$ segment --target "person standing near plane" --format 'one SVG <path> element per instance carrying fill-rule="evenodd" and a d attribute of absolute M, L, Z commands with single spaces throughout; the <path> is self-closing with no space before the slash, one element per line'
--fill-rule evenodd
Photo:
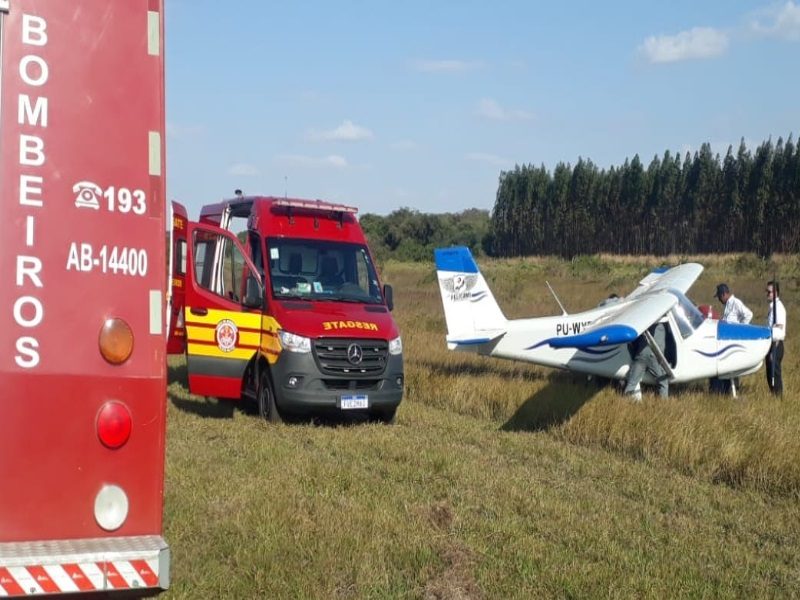
<path fill-rule="evenodd" d="M 768 281 L 766 288 L 769 304 L 769 310 L 767 318 L 767 325 L 772 333 L 772 345 L 766 356 L 766 373 L 768 385 L 771 392 L 776 395 L 782 395 L 783 390 L 781 365 L 784 354 L 784 341 L 786 333 L 786 310 L 779 296 L 779 285 L 777 281 Z"/>
<path fill-rule="evenodd" d="M 624 391 L 625 396 L 630 396 L 636 402 L 640 402 L 642 398 L 640 384 L 645 372 L 649 372 L 657 381 L 659 396 L 667 399 L 669 391 L 669 376 L 661 365 L 643 333 L 633 343 L 633 361 L 629 370 Z M 666 347 L 666 323 L 658 322 L 647 328 L 658 347 L 663 353 Z"/>
<path fill-rule="evenodd" d="M 723 313 L 720 320 L 725 322 L 749 324 L 752 319 L 753 315 L 752 311 L 739 299 L 734 296 L 726 283 L 721 283 L 717 286 L 715 296 L 723 306 Z M 727 379 L 719 379 L 715 377 L 710 379 L 710 391 L 723 394 L 731 392 L 731 380 Z M 733 383 L 738 389 L 739 383 L 738 378 L 734 378 Z"/>
<path fill-rule="evenodd" d="M 739 299 L 732 294 L 727 284 L 722 283 L 717 286 L 715 296 L 723 305 L 723 314 L 721 320 L 727 322 L 748 324 L 752 320 L 753 314 L 751 310 Z"/>

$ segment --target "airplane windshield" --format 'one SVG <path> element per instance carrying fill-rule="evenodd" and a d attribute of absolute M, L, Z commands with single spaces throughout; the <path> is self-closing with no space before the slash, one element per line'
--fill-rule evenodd
<path fill-rule="evenodd" d="M 376 304 L 383 302 L 375 270 L 365 246 L 360 244 L 292 238 L 268 238 L 269 274 L 273 297 L 287 299 L 322 300 Z"/>
<path fill-rule="evenodd" d="M 678 299 L 678 303 L 671 311 L 679 328 L 682 337 L 685 339 L 691 335 L 697 327 L 701 325 L 705 318 L 695 305 L 679 290 L 672 288 L 667 290 Z"/>

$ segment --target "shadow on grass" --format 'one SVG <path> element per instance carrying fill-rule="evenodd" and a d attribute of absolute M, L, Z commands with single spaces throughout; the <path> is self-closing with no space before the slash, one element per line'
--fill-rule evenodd
<path fill-rule="evenodd" d="M 574 377 L 566 377 L 561 374 L 551 374 L 547 385 L 527 399 L 500 429 L 504 431 L 542 431 L 562 424 L 568 420 L 600 390 L 601 386 L 594 382 L 584 381 Z"/>
<path fill-rule="evenodd" d="M 408 361 L 438 373 L 459 376 L 467 375 L 478 376 L 493 375 L 497 376 L 518 377 L 526 381 L 538 381 L 546 378 L 547 374 L 540 370 L 529 369 L 522 366 L 504 366 L 503 362 L 498 359 L 491 361 L 482 361 L 478 363 L 463 363 L 455 364 L 425 359 L 425 360 Z"/>
<path fill-rule="evenodd" d="M 168 383 L 178 383 L 188 390 L 188 373 L 186 363 L 182 362 L 181 364 L 174 365 L 168 364 Z"/>
<path fill-rule="evenodd" d="M 217 399 L 192 397 L 188 398 L 174 392 L 170 389 L 167 394 L 172 404 L 179 410 L 206 418 L 223 419 L 229 419 L 233 417 L 235 411 L 240 411 L 250 415 L 253 411 L 247 404 L 236 400 Z M 186 363 L 177 365 L 168 365 L 168 383 L 179 383 L 181 387 L 188 395 L 188 377 Z"/>
<path fill-rule="evenodd" d="M 235 410 L 242 410 L 239 402 L 234 401 L 218 400 L 214 401 L 206 399 L 198 400 L 180 398 L 173 395 L 169 394 L 172 404 L 178 409 L 184 412 L 195 414 L 204 418 L 225 419 L 229 419 L 233 417 Z"/>
<path fill-rule="evenodd" d="M 258 417 L 258 411 L 254 402 L 227 399 L 205 398 L 188 395 L 188 377 L 186 363 L 175 365 L 168 365 L 168 382 L 172 384 L 176 383 L 180 385 L 179 392 L 168 388 L 168 396 L 171 403 L 178 409 L 184 412 L 194 414 L 204 418 L 221 419 L 231 419 L 237 410 L 245 415 Z M 291 424 L 310 424 L 315 426 L 330 427 L 351 426 L 375 422 L 380 422 L 380 420 L 363 411 L 344 412 L 336 410 L 322 411 L 314 415 L 305 415 L 283 414 L 284 423 Z"/>

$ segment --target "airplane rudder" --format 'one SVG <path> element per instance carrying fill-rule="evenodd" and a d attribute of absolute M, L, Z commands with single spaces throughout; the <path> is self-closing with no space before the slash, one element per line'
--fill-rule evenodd
<path fill-rule="evenodd" d="M 479 273 L 478 267 L 468 247 L 460 246 L 445 248 L 435 248 L 434 254 L 437 271 L 442 271 L 462 273 Z"/>

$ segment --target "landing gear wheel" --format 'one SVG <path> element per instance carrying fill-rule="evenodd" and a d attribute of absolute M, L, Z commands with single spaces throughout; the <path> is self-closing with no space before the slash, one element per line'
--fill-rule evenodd
<path fill-rule="evenodd" d="M 282 419 L 277 406 L 269 375 L 265 368 L 260 374 L 257 397 L 257 403 L 260 416 L 265 420 L 272 423 L 281 423 Z"/>

